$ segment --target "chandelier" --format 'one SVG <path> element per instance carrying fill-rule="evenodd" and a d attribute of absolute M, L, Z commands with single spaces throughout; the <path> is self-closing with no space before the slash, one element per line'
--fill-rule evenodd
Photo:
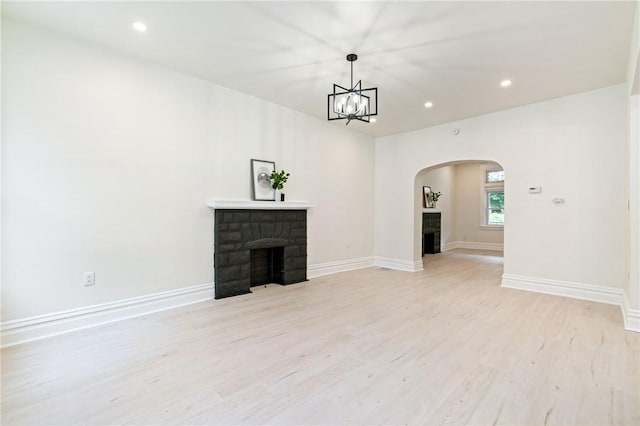
<path fill-rule="evenodd" d="M 352 53 L 345 57 L 351 64 L 351 84 L 349 89 L 343 87 L 337 84 L 333 84 L 333 93 L 328 94 L 328 120 L 338 120 L 347 119 L 346 126 L 353 120 L 357 120 L 365 122 L 370 122 L 370 118 L 377 115 L 377 88 L 362 89 L 362 83 L 360 79 L 354 86 L 353 79 L 353 64 L 358 58 L 356 54 Z"/>

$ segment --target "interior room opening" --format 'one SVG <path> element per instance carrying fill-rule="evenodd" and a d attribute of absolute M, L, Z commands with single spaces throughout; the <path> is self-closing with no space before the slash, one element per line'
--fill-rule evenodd
<path fill-rule="evenodd" d="M 496 257 L 502 263 L 504 256 L 504 234 L 508 221 L 508 196 L 505 192 L 505 184 L 508 174 L 498 162 L 487 160 L 473 160 L 469 161 L 455 161 L 427 167 L 417 172 L 415 180 L 415 224 L 414 253 L 421 254 L 424 266 L 434 256 L 454 250 L 467 251 L 471 254 Z"/>

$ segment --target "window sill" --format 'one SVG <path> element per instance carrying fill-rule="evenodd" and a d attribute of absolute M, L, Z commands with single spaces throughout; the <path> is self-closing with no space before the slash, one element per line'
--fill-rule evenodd
<path fill-rule="evenodd" d="M 504 229 L 504 225 L 481 225 L 478 227 L 482 230 L 503 231 Z"/>

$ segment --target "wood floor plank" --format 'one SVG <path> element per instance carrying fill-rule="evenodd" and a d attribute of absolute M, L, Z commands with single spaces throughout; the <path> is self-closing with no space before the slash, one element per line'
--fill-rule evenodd
<path fill-rule="evenodd" d="M 79 424 L 343 424 L 604 425 L 632 425 L 640 423 L 640 335 L 623 330 L 619 307 L 501 288 L 502 257 L 491 251 L 458 250 L 424 257 L 424 272 L 412 273 L 371 268 L 322 277 L 292 286 L 269 285 L 255 288 L 252 294 L 201 303 L 3 349 L 2 354 L 2 425 Z"/>

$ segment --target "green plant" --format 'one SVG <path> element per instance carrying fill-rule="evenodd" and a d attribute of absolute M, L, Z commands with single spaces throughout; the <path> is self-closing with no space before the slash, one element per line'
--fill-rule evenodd
<path fill-rule="evenodd" d="M 432 191 L 431 196 L 433 202 L 437 202 L 440 196 L 442 195 L 441 192 L 433 192 Z"/>
<path fill-rule="evenodd" d="M 270 176 L 270 177 L 273 189 L 282 190 L 290 175 L 290 173 L 288 173 L 283 170 L 279 171 L 281 172 L 273 171 Z"/>

